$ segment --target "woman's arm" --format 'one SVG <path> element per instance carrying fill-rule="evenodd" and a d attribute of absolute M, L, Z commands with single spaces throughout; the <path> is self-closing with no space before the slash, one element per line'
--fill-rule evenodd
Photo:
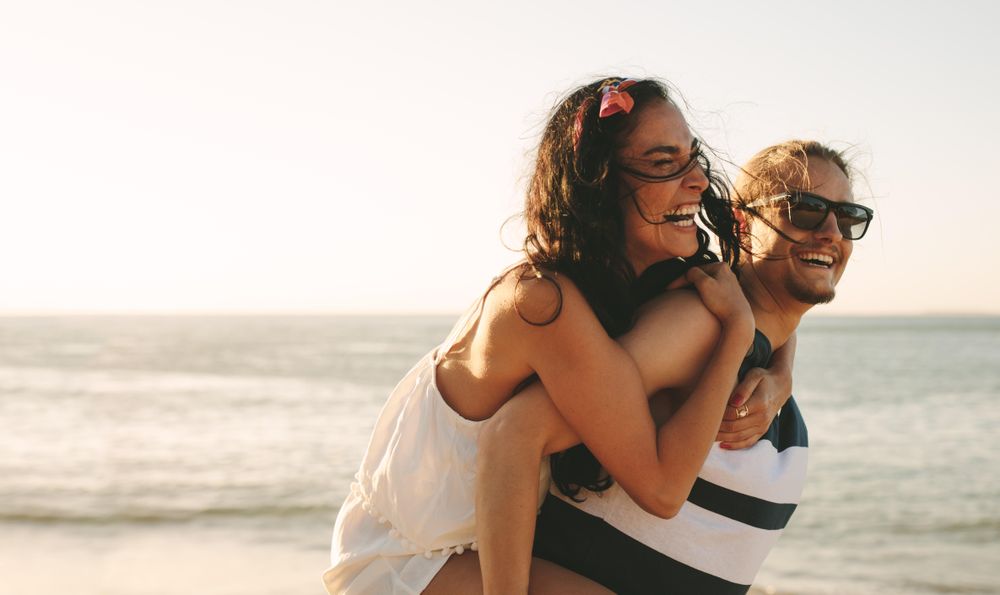
<path fill-rule="evenodd" d="M 542 455 L 572 446 L 581 436 L 605 467 L 646 511 L 670 518 L 683 503 L 711 445 L 740 364 L 753 338 L 753 323 L 745 302 L 727 315 L 725 306 L 714 304 L 725 320 L 722 324 L 693 293 L 679 291 L 647 310 L 634 329 L 622 339 L 624 359 L 612 364 L 641 372 L 642 396 L 638 400 L 620 384 L 602 383 L 600 389 L 559 396 L 562 378 L 548 373 L 543 364 L 538 371 L 542 383 L 533 385 L 511 400 L 487 423 L 480 438 L 479 469 L 476 492 L 480 555 L 486 592 L 525 592 L 535 518 L 538 470 Z M 658 388 L 690 384 L 699 379 L 696 389 L 670 421 L 656 432 L 644 397 Z M 691 273 L 700 290 L 712 299 L 729 289 L 728 300 L 743 299 L 731 273 L 714 270 L 718 278 Z M 619 376 L 622 370 L 608 369 L 607 362 L 595 369 L 563 369 L 564 374 L 590 379 L 597 369 L 596 379 Z"/>
<path fill-rule="evenodd" d="M 589 342 L 598 340 L 592 336 L 548 332 L 547 340 L 526 341 L 522 344 L 547 394 L 570 428 L 584 441 L 602 464 L 644 509 L 660 516 L 671 516 L 688 493 L 672 494 L 678 475 L 677 460 L 685 457 L 665 456 L 671 451 L 689 448 L 690 443 L 703 443 L 706 454 L 715 436 L 739 368 L 754 337 L 753 316 L 733 273 L 720 263 L 688 272 L 699 293 L 684 291 L 665 296 L 647 308 L 634 328 L 622 337 L 615 350 L 603 350 L 601 357 L 594 358 Z M 659 437 L 648 409 L 647 396 L 662 388 L 692 386 L 698 383 L 684 407 L 675 414 L 674 432 L 661 431 Z M 701 465 L 701 460 L 679 463 L 694 477 Z M 563 323 L 562 315 L 551 327 Z"/>
<path fill-rule="evenodd" d="M 773 420 L 792 394 L 792 372 L 796 347 L 796 335 L 793 333 L 781 348 L 774 352 L 769 369 L 753 368 L 748 371 L 734 392 L 727 408 L 716 439 L 722 448 L 735 450 L 753 446 L 769 428 Z M 746 412 L 740 417 L 740 410 Z"/>

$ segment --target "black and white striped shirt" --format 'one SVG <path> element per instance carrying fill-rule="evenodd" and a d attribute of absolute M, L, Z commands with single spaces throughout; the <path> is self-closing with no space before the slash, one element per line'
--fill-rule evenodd
<path fill-rule="evenodd" d="M 661 519 L 645 512 L 616 484 L 603 493 L 581 491 L 584 501 L 577 504 L 553 487 L 542 509 L 536 533 L 535 554 L 598 581 L 618 593 L 684 593 L 711 594 L 745 593 L 799 502 L 806 476 L 808 439 L 806 427 L 794 399 L 790 398 L 763 437 L 752 447 L 731 452 L 714 445 L 687 500 L 675 518 Z M 766 337 L 758 331 L 753 349 L 742 365 L 741 375 L 751 367 L 766 367 L 771 357 L 771 347 Z"/>

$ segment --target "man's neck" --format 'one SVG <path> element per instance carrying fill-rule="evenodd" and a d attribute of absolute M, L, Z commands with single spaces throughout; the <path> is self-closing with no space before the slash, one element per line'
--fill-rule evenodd
<path fill-rule="evenodd" d="M 740 268 L 740 282 L 754 315 L 756 328 L 766 336 L 775 350 L 782 346 L 797 327 L 802 316 L 813 306 L 794 299 L 782 288 L 768 288 L 755 274 L 752 264 L 749 263 Z"/>

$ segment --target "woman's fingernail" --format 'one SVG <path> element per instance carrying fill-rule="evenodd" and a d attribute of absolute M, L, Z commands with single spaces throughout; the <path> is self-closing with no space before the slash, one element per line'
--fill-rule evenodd
<path fill-rule="evenodd" d="M 720 448 L 725 449 L 729 449 L 731 448 L 729 444 L 727 443 L 720 443 Z"/>

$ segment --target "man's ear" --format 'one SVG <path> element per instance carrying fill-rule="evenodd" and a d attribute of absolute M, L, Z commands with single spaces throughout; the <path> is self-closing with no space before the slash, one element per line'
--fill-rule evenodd
<path fill-rule="evenodd" d="M 751 231 L 752 223 L 751 219 L 746 212 L 737 206 L 733 210 L 733 215 L 738 224 L 740 248 L 749 254 L 752 254 L 752 247 Z"/>
<path fill-rule="evenodd" d="M 738 223 L 739 227 L 739 231 L 741 235 L 745 235 L 749 233 L 750 225 L 745 213 L 742 209 L 738 207 L 733 207 L 733 213 L 734 217 Z"/>

